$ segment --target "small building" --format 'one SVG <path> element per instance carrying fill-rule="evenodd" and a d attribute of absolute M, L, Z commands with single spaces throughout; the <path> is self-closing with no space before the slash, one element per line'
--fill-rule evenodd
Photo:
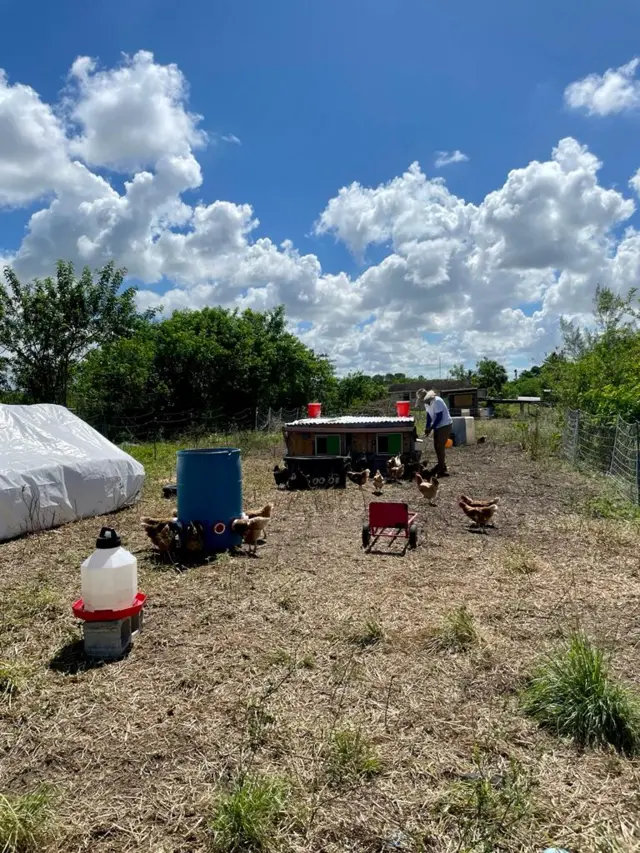
<path fill-rule="evenodd" d="M 413 407 L 416 403 L 418 391 L 422 389 L 436 389 L 447 404 L 452 416 L 460 416 L 464 410 L 472 416 L 478 416 L 479 402 L 487 399 L 487 390 L 472 386 L 467 380 L 439 379 L 427 379 L 425 380 L 390 384 L 389 389 L 389 396 L 393 403 L 400 400 L 409 400 Z"/>
<path fill-rule="evenodd" d="M 287 453 L 285 460 L 289 468 L 303 471 L 311 481 L 322 479 L 323 471 L 337 472 L 336 460 L 341 460 L 344 466 L 357 470 L 369 468 L 372 474 L 379 469 L 384 471 L 390 457 L 399 455 L 404 463 L 415 462 L 420 459 L 421 451 L 417 442 L 416 424 L 412 417 L 396 417 L 388 416 L 374 417 L 352 416 L 306 418 L 287 423 L 283 429 Z"/>

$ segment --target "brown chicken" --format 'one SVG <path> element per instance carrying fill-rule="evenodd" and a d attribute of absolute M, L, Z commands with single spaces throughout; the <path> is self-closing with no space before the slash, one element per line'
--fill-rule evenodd
<path fill-rule="evenodd" d="M 248 552 L 255 555 L 257 552 L 257 547 L 259 540 L 265 536 L 265 529 L 271 519 L 268 517 L 255 516 L 251 518 L 242 518 L 233 520 L 231 524 L 231 530 L 239 535 L 243 537 L 243 543 L 249 546 Z"/>
<path fill-rule="evenodd" d="M 392 473 L 392 478 L 397 481 L 402 480 L 404 476 L 405 468 L 404 464 L 401 464 L 397 467 L 393 468 Z"/>
<path fill-rule="evenodd" d="M 402 467 L 404 473 L 404 467 L 402 464 L 401 459 L 399 455 L 390 458 L 387 462 L 387 468 L 388 476 L 393 479 L 400 479 L 396 476 L 396 472 Z"/>
<path fill-rule="evenodd" d="M 370 469 L 366 469 L 361 472 L 347 472 L 347 475 L 351 481 L 357 485 L 361 490 L 367 482 L 369 478 L 370 473 Z"/>
<path fill-rule="evenodd" d="M 147 535 L 158 550 L 162 553 L 167 553 L 174 548 L 176 536 L 178 535 L 177 513 L 170 518 L 158 519 L 147 517 L 141 517 L 141 524 Z"/>
<path fill-rule="evenodd" d="M 487 501 L 482 501 L 472 500 L 464 494 L 460 496 L 460 500 L 465 503 L 468 507 L 475 508 L 481 508 L 499 505 L 499 499 L 497 497 Z"/>
<path fill-rule="evenodd" d="M 468 504 L 469 499 L 462 495 L 458 505 L 463 511 L 472 521 L 474 527 L 486 530 L 486 527 L 491 523 L 497 509 L 498 504 L 497 499 L 493 502 L 482 502 L 474 501 Z"/>
<path fill-rule="evenodd" d="M 270 503 L 258 510 L 248 510 L 244 512 L 245 516 L 250 519 L 258 517 L 268 518 L 271 519 L 274 505 Z M 266 540 L 266 529 L 263 534 L 263 535 Z"/>
<path fill-rule="evenodd" d="M 257 510 L 246 510 L 244 514 L 250 519 L 252 518 L 259 517 L 271 518 L 274 505 L 270 503 L 261 508 Z"/>
<path fill-rule="evenodd" d="M 428 500 L 430 505 L 435 506 L 435 499 L 437 495 L 439 484 L 437 477 L 433 476 L 430 480 L 424 478 L 420 473 L 416 473 L 415 478 L 418 488 L 422 495 Z"/>
<path fill-rule="evenodd" d="M 201 553 L 204 549 L 204 528 L 202 524 L 197 522 L 190 522 L 184 527 L 180 524 L 181 529 L 178 534 L 179 543 L 180 547 L 189 552 L 194 553 Z"/>
<path fill-rule="evenodd" d="M 384 477 L 378 469 L 375 475 L 372 480 L 374 487 L 374 494 L 381 494 L 384 483 Z"/>

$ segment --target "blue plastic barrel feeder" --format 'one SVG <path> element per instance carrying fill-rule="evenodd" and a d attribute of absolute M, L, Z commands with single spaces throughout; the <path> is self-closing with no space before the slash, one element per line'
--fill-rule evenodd
<path fill-rule="evenodd" d="M 200 521 L 205 526 L 205 549 L 210 552 L 223 552 L 242 542 L 241 537 L 231 533 L 230 522 L 242 514 L 242 480 L 240 450 L 235 448 L 215 448 L 211 449 L 182 450 L 177 452 L 177 505 L 178 517 L 181 522 Z"/>

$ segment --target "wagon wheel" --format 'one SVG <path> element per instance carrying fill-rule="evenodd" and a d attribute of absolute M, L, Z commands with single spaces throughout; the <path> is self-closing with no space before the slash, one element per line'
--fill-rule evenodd
<path fill-rule="evenodd" d="M 414 549 L 417 547 L 418 533 L 418 528 L 417 524 L 413 523 L 409 529 L 409 544 L 410 548 Z"/>
<path fill-rule="evenodd" d="M 364 524 L 362 528 L 362 543 L 364 548 L 368 547 L 371 539 L 370 528 L 368 524 Z"/>

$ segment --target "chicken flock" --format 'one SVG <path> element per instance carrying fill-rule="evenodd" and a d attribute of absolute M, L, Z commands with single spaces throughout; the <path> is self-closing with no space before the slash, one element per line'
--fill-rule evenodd
<path fill-rule="evenodd" d="M 406 476 L 414 481 L 420 494 L 431 506 L 435 506 L 440 487 L 440 483 L 436 471 L 417 463 L 404 464 L 399 454 L 388 458 L 385 475 L 378 468 L 373 476 L 369 468 L 346 472 L 347 479 L 362 491 L 369 481 L 372 485 L 374 495 L 380 496 L 388 485 L 400 484 Z M 160 554 L 167 555 L 196 556 L 205 550 L 205 527 L 200 521 L 180 522 L 175 509 L 170 517 L 156 518 L 144 516 L 140 519 L 142 528 Z M 269 503 L 257 509 L 245 511 L 230 522 L 230 530 L 241 538 L 250 555 L 256 555 L 258 544 L 266 540 L 266 530 L 272 518 L 274 503 Z M 494 519 L 501 501 L 497 497 L 486 500 L 477 500 L 462 494 L 457 501 L 459 507 L 470 520 L 472 529 L 486 532 L 487 528 L 494 526 Z M 275 465 L 273 472 L 276 487 L 311 488 L 311 484 L 305 474 L 299 471 L 290 471 L 286 465 L 282 467 Z M 301 480 L 294 484 L 295 479 Z"/>
<path fill-rule="evenodd" d="M 205 543 L 205 531 L 202 522 L 194 521 L 184 524 L 178 520 L 176 509 L 170 517 L 161 518 L 141 517 L 141 527 L 161 555 L 188 554 L 196 555 L 203 552 Z M 247 545 L 249 554 L 256 555 L 258 544 L 266 539 L 266 529 L 272 517 L 273 504 L 269 503 L 260 509 L 243 512 L 242 516 L 231 521 L 230 530 L 242 537 L 243 544 Z"/>

